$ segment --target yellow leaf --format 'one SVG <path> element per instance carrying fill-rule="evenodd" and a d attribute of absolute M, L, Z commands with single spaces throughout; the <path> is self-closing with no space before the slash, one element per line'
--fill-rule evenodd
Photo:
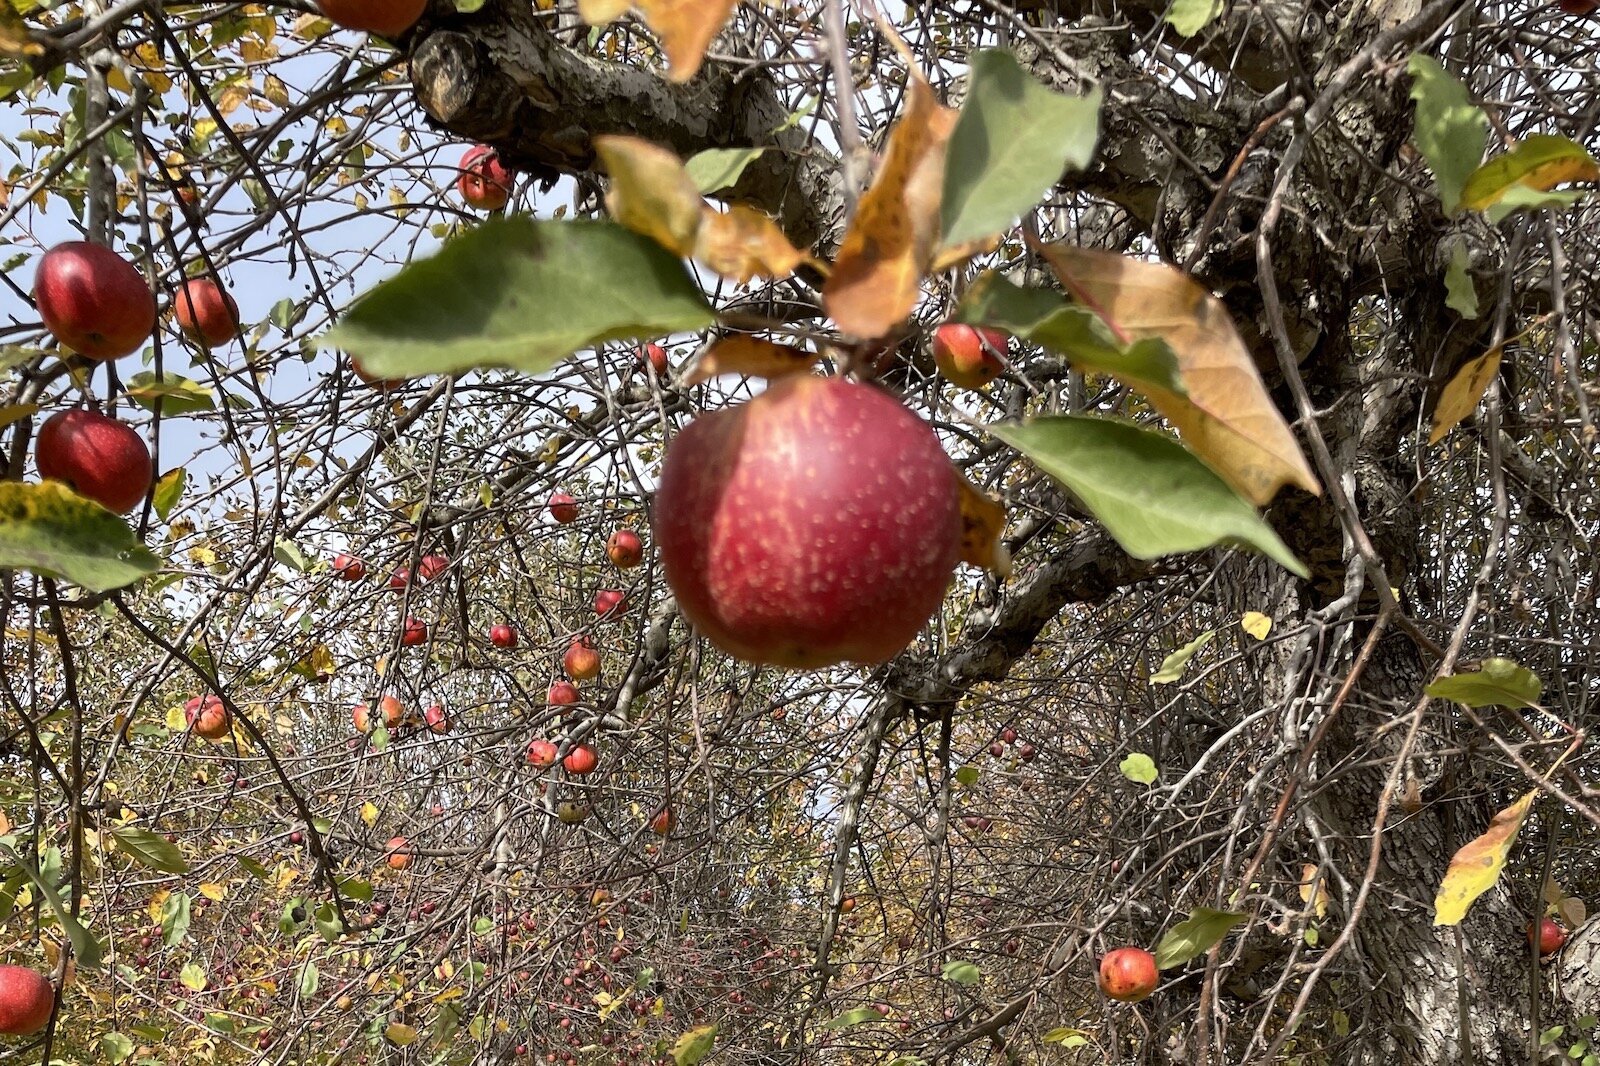
<path fill-rule="evenodd" d="M 630 6 L 630 0 L 578 0 L 577 6 L 580 17 L 588 24 L 594 26 L 604 26 L 627 12 Z"/>
<path fill-rule="evenodd" d="M 226 890 L 225 886 L 214 883 L 204 883 L 199 886 L 199 891 L 202 896 L 215 902 L 222 902 L 226 897 Z"/>
<path fill-rule="evenodd" d="M 1315 495 L 1321 490 L 1290 429 L 1267 392 L 1251 354 L 1239 336 L 1222 302 L 1176 268 L 1107 252 L 1055 244 L 1040 248 L 1067 290 L 1102 317 L 1125 341 L 1157 337 L 1166 341 L 1176 355 L 1186 398 L 1142 381 L 1136 386 L 1177 429 L 1187 445 L 1246 498 L 1258 506 L 1268 502 L 1282 484 L 1296 485 Z"/>
<path fill-rule="evenodd" d="M 147 910 L 152 922 L 160 922 L 163 916 L 165 901 L 170 895 L 170 890 L 160 889 L 153 894 Z"/>
<path fill-rule="evenodd" d="M 392 1044 L 403 1047 L 415 1042 L 419 1035 L 417 1030 L 412 1026 L 402 1023 L 390 1023 L 384 1031 L 385 1038 Z"/>
<path fill-rule="evenodd" d="M 210 117 L 196 119 L 193 123 L 191 128 L 194 139 L 202 142 L 215 133 L 218 127 L 216 122 Z"/>
<path fill-rule="evenodd" d="M 0 428 L 4 427 L 37 413 L 41 408 L 35 404 L 17 404 L 0 407 Z"/>
<path fill-rule="evenodd" d="M 264 77 L 262 88 L 262 95 L 272 103 L 280 107 L 287 107 L 291 104 L 286 84 L 277 75 L 269 74 Z"/>
<path fill-rule="evenodd" d="M 230 115 L 249 98 L 249 90 L 247 86 L 234 84 L 223 89 L 216 102 L 218 110 L 224 116 Z"/>
<path fill-rule="evenodd" d="M 1442 391 L 1434 411 L 1429 438 L 1429 444 L 1436 444 L 1448 434 L 1451 429 L 1474 411 L 1489 385 L 1495 380 L 1502 360 L 1502 346 L 1496 346 L 1480 356 L 1462 365 Z"/>
<path fill-rule="evenodd" d="M 1302 880 L 1299 890 L 1302 901 L 1313 906 L 1315 916 L 1319 919 L 1325 918 L 1328 907 L 1328 895 L 1324 878 L 1318 876 L 1318 868 L 1316 864 L 1303 864 Z"/>
<path fill-rule="evenodd" d="M 694 252 L 705 203 L 676 153 L 636 137 L 605 135 L 594 138 L 595 149 L 612 182 L 606 197 L 607 210 L 618 223 L 651 239 L 678 256 L 688 256 Z"/>
<path fill-rule="evenodd" d="M 1246 611 L 1240 619 L 1240 626 L 1243 631 L 1257 640 L 1264 640 L 1270 632 L 1272 627 L 1272 621 L 1270 617 L 1260 612 L 1252 611 Z"/>
<path fill-rule="evenodd" d="M 799 372 L 807 372 L 819 357 L 814 353 L 743 334 L 737 334 L 720 339 L 700 354 L 682 380 L 685 385 L 699 384 L 720 375 L 734 373 L 773 379 Z"/>
<path fill-rule="evenodd" d="M 434 1003 L 445 1003 L 465 996 L 465 989 L 459 986 L 453 986 L 444 990 L 431 998 Z"/>
<path fill-rule="evenodd" d="M 299 877 L 299 871 L 292 867 L 285 866 L 278 870 L 276 878 L 276 887 L 277 891 L 281 892 L 287 889 L 290 884 Z"/>
<path fill-rule="evenodd" d="M 376 822 L 379 816 L 378 808 L 369 801 L 365 801 L 360 808 L 360 817 L 364 824 L 371 826 Z"/>
<path fill-rule="evenodd" d="M 1509 192 L 1520 185 L 1546 193 L 1557 185 L 1575 181 L 1600 181 L 1600 164 L 1580 145 L 1563 136 L 1548 134 L 1532 134 L 1523 139 L 1510 151 L 1490 159 L 1469 176 L 1460 193 L 1462 206 L 1472 210 L 1484 210 L 1500 201 Z"/>
<path fill-rule="evenodd" d="M 693 255 L 718 274 L 744 285 L 753 277 L 777 280 L 789 276 L 807 256 L 795 248 L 775 222 L 764 214 L 743 204 L 735 204 L 723 213 L 705 205 Z"/>
<path fill-rule="evenodd" d="M 676 82 L 687 82 L 698 72 L 709 44 L 731 16 L 738 0 L 638 0 L 636 5 L 651 28 L 659 37 L 669 62 L 669 80 Z"/>
<path fill-rule="evenodd" d="M 112 66 L 106 73 L 106 83 L 109 88 L 122 93 L 132 93 L 132 86 L 123 70 L 117 66 Z"/>
<path fill-rule="evenodd" d="M 930 263 L 936 246 L 946 146 L 958 113 L 939 104 L 930 86 L 913 73 L 906 110 L 889 135 L 884 162 L 875 182 L 861 199 L 824 290 L 824 307 L 843 332 L 868 339 L 882 336 L 911 313 L 920 296 L 920 283 Z"/>
<path fill-rule="evenodd" d="M 960 482 L 960 504 L 962 520 L 961 561 L 992 571 L 1002 577 L 1009 575 L 1012 566 L 1009 553 L 1001 539 L 1005 528 L 1005 511 L 1002 504 L 985 493 L 953 467 L 953 471 Z"/>
<path fill-rule="evenodd" d="M 1515 803 L 1495 815 L 1489 828 L 1481 835 L 1458 850 L 1452 858 L 1435 898 L 1435 926 L 1459 924 L 1474 901 L 1497 882 L 1508 854 L 1537 794 L 1536 789 L 1525 794 Z"/>

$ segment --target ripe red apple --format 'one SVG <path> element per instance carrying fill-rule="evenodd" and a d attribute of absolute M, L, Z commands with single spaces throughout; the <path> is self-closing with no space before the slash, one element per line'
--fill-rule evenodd
<path fill-rule="evenodd" d="M 365 574 L 364 564 L 360 559 L 344 553 L 337 554 L 332 563 L 333 572 L 342 580 L 349 581 L 357 581 L 362 579 Z"/>
<path fill-rule="evenodd" d="M 424 722 L 431 731 L 437 734 L 446 734 L 450 732 L 451 726 L 443 705 L 435 704 L 428 707 L 424 713 Z"/>
<path fill-rule="evenodd" d="M 404 706 L 395 696 L 383 696 L 378 703 L 378 709 L 382 716 L 386 728 L 392 729 L 398 726 L 404 718 L 405 710 Z M 371 713 L 366 703 L 356 704 L 352 711 L 352 717 L 356 730 L 361 733 L 368 733 L 371 727 Z"/>
<path fill-rule="evenodd" d="M 1109 952 L 1100 962 L 1098 983 L 1101 991 L 1109 998 L 1123 1002 L 1138 1002 L 1149 996 L 1159 984 L 1159 974 L 1154 956 L 1143 949 L 1135 947 L 1122 947 Z"/>
<path fill-rule="evenodd" d="M 1020 760 L 1025 763 L 1033 761 L 1037 754 L 1037 748 L 1031 743 L 1025 742 L 1018 747 L 1017 752 Z"/>
<path fill-rule="evenodd" d="M 185 719 L 194 733 L 208 740 L 221 740 L 231 733 L 231 721 L 229 715 L 220 698 L 214 695 L 208 695 L 204 697 L 196 696 L 187 701 L 185 705 Z"/>
<path fill-rule="evenodd" d="M 367 371 L 357 358 L 351 356 L 350 361 L 352 371 L 363 383 L 386 393 L 405 385 L 405 380 L 397 378 L 381 378 Z"/>
<path fill-rule="evenodd" d="M 1014 727 L 1008 726 L 1003 728 L 1000 735 L 1000 739 L 1007 744 L 1015 743 L 1018 735 Z"/>
<path fill-rule="evenodd" d="M 132 511 L 145 497 L 154 475 L 149 450 L 140 436 L 124 423 L 92 411 L 80 408 L 55 413 L 40 426 L 36 444 L 35 461 L 41 476 L 66 482 L 78 493 L 121 515 Z"/>
<path fill-rule="evenodd" d="M 538 768 L 545 768 L 551 766 L 555 763 L 558 749 L 556 745 L 548 740 L 541 738 L 536 738 L 530 742 L 526 751 L 526 759 L 529 764 Z"/>
<path fill-rule="evenodd" d="M 577 776 L 587 775 L 595 770 L 598 764 L 597 755 L 593 748 L 585 745 L 577 745 L 570 749 L 562 761 L 564 769 L 570 774 Z"/>
<path fill-rule="evenodd" d="M 596 615 L 604 618 L 609 617 L 613 619 L 620 618 L 626 613 L 626 600 L 623 592 L 616 590 L 601 590 L 596 593 L 594 601 L 594 608 Z"/>
<path fill-rule="evenodd" d="M 1550 916 L 1544 916 L 1536 923 L 1530 923 L 1527 931 L 1530 944 L 1537 938 L 1538 953 L 1542 956 L 1549 955 L 1559 951 L 1566 941 L 1567 935 L 1562 925 Z"/>
<path fill-rule="evenodd" d="M 239 313 L 236 303 L 215 278 L 203 277 L 185 280 L 178 288 L 173 300 L 176 323 L 183 332 L 201 341 L 209 348 L 215 348 L 229 341 L 239 333 Z"/>
<path fill-rule="evenodd" d="M 636 350 L 635 357 L 642 366 L 647 366 L 653 370 L 658 378 L 665 378 L 669 368 L 668 356 L 664 348 L 659 344 L 651 342 Z"/>
<path fill-rule="evenodd" d="M 431 581 L 442 575 L 449 568 L 449 560 L 447 556 L 440 554 L 430 554 L 422 557 L 419 562 L 418 569 L 418 574 L 423 581 Z"/>
<path fill-rule="evenodd" d="M 849 914 L 855 909 L 857 901 L 853 896 L 847 896 L 841 899 L 839 910 L 843 914 Z"/>
<path fill-rule="evenodd" d="M 489 633 L 489 639 L 492 645 L 498 648 L 507 649 L 516 648 L 518 641 L 516 630 L 509 624 L 502 623 L 491 626 Z"/>
<path fill-rule="evenodd" d="M 429 632 L 427 624 L 420 619 L 413 617 L 408 617 L 405 622 L 401 640 L 402 644 L 406 646 L 415 646 L 424 644 L 428 641 Z"/>
<path fill-rule="evenodd" d="M 388 582 L 389 589 L 398 590 L 404 590 L 410 582 L 410 573 L 409 568 L 403 567 L 398 567 L 392 572 Z"/>
<path fill-rule="evenodd" d="M 33 293 L 35 305 L 46 327 L 62 343 L 88 358 L 103 361 L 119 358 L 135 352 L 155 328 L 156 306 L 153 294 L 138 270 L 114 251 L 89 242 L 73 241 L 58 244 L 45 253 L 38 264 Z"/>
<path fill-rule="evenodd" d="M 904 649 L 941 602 L 959 556 L 962 525 L 958 478 L 931 427 L 874 386 L 830 378 L 791 376 L 776 381 L 762 394 L 740 406 L 703 415 L 677 435 L 668 448 L 656 496 L 652 530 L 668 582 L 684 614 L 700 633 L 729 654 L 753 663 L 809 669 L 845 662 L 882 663 Z"/>
<path fill-rule="evenodd" d="M 984 387 L 1003 372 L 1005 366 L 995 353 L 1005 354 L 1008 346 L 1008 335 L 998 330 L 947 322 L 936 330 L 933 346 L 934 361 L 945 378 L 959 387 L 974 390 Z"/>
<path fill-rule="evenodd" d="M 26 967 L 11 965 L 0 965 L 0 1033 L 22 1036 L 31 1035 L 45 1027 L 53 1011 L 55 992 L 54 987 L 44 975 Z"/>
<path fill-rule="evenodd" d="M 659 836 L 668 836 L 676 826 L 676 817 L 674 809 L 668 805 L 656 813 L 649 823 L 650 831 Z"/>
<path fill-rule="evenodd" d="M 343 27 L 374 33 L 393 39 L 397 38 L 413 25 L 426 9 L 427 0 L 317 0 L 317 6 L 328 19 Z"/>
<path fill-rule="evenodd" d="M 558 680 L 550 685 L 547 692 L 547 704 L 560 706 L 576 704 L 579 699 L 579 691 L 570 681 Z"/>
<path fill-rule="evenodd" d="M 551 496 L 548 505 L 551 515 L 558 523 L 567 524 L 575 521 L 579 513 L 578 505 L 573 497 L 565 493 L 557 493 Z"/>
<path fill-rule="evenodd" d="M 582 682 L 594 679 L 599 674 L 601 663 L 600 656 L 590 640 L 585 637 L 573 641 L 563 657 L 563 667 L 569 678 L 576 682 Z"/>
<path fill-rule="evenodd" d="M 387 863 L 393 869 L 402 870 L 411 865 L 413 856 L 407 840 L 404 836 L 394 836 L 387 842 L 386 849 Z"/>
<path fill-rule="evenodd" d="M 1558 0 L 1558 6 L 1561 11 L 1567 14 L 1577 16 L 1586 16 L 1600 9 L 1600 0 Z"/>
<path fill-rule="evenodd" d="M 497 150 L 489 146 L 479 145 L 468 150 L 461 159 L 457 188 L 464 201 L 474 209 L 490 211 L 502 209 L 508 202 L 512 189 L 512 176 L 510 170 L 501 162 Z"/>
<path fill-rule="evenodd" d="M 643 545 L 640 537 L 634 531 L 627 529 L 617 529 L 607 538 L 606 553 L 611 562 L 620 569 L 628 569 L 638 566 L 643 558 Z"/>

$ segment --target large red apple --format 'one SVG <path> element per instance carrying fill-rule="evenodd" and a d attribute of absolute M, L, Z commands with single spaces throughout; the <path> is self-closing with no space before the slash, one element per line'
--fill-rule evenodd
<path fill-rule="evenodd" d="M 618 590 L 605 589 L 597 591 L 594 600 L 594 609 L 597 616 L 615 619 L 620 618 L 626 614 L 626 601 L 624 593 Z"/>
<path fill-rule="evenodd" d="M 547 704 L 561 706 L 576 704 L 579 699 L 579 693 L 576 687 L 569 681 L 559 680 L 552 683 L 547 690 Z"/>
<path fill-rule="evenodd" d="M 1536 923 L 1530 923 L 1528 930 L 1528 937 L 1531 944 L 1537 939 L 1538 953 L 1543 956 L 1552 954 L 1560 950 L 1566 941 L 1567 935 L 1562 925 L 1550 916 L 1544 916 Z"/>
<path fill-rule="evenodd" d="M 108 247 L 76 240 L 54 246 L 41 257 L 34 284 L 34 302 L 45 325 L 59 341 L 83 355 L 101 361 L 116 359 L 136 351 L 155 328 L 156 306 L 152 292 L 136 268 Z"/>
<path fill-rule="evenodd" d="M 343 27 L 374 33 L 393 39 L 399 37 L 416 22 L 426 8 L 428 0 L 317 0 L 317 5 L 327 18 Z"/>
<path fill-rule="evenodd" d="M 54 414 L 41 425 L 36 444 L 36 464 L 41 476 L 67 482 L 76 492 L 117 513 L 125 514 L 133 510 L 145 497 L 154 474 L 148 447 L 135 431 L 123 423 L 87 409 L 74 409 Z"/>
<path fill-rule="evenodd" d="M 516 648 L 518 641 L 517 632 L 510 624 L 501 623 L 492 626 L 489 631 L 489 639 L 492 645 L 498 648 L 507 649 Z"/>
<path fill-rule="evenodd" d="M 608 539 L 606 547 L 607 556 L 618 569 L 628 569 L 638 566 L 643 558 L 643 544 L 637 533 L 628 529 L 618 529 L 613 532 Z"/>
<path fill-rule="evenodd" d="M 598 676 L 601 664 L 600 655 L 588 638 L 581 638 L 572 642 L 563 657 L 563 667 L 569 678 L 577 682 L 589 681 Z"/>
<path fill-rule="evenodd" d="M 658 378 L 665 378 L 669 368 L 669 360 L 665 349 L 659 344 L 651 342 L 636 350 L 635 357 L 642 366 L 647 366 L 654 371 Z"/>
<path fill-rule="evenodd" d="M 21 1036 L 31 1035 L 45 1027 L 53 1011 L 55 992 L 53 985 L 45 976 L 29 968 L 12 965 L 0 965 L 0 1033 Z"/>
<path fill-rule="evenodd" d="M 655 501 L 652 530 L 668 581 L 687 620 L 718 647 L 748 662 L 816 669 L 845 661 L 880 663 L 897 654 L 912 640 L 940 603 L 959 557 L 962 524 L 958 478 L 931 427 L 876 387 L 829 378 L 795 376 L 781 379 L 747 404 L 702 416 L 677 435 L 668 448 Z"/>
<path fill-rule="evenodd" d="M 957 323 L 948 323 L 939 327 L 935 334 L 933 349 L 936 365 L 947 380 L 960 387 L 974 390 L 982 388 L 1001 374 L 1005 368 L 996 353 L 1003 354 L 1007 351 L 1008 337 L 1003 331 Z"/>
<path fill-rule="evenodd" d="M 558 747 L 547 739 L 537 738 L 529 742 L 526 752 L 526 761 L 534 767 L 543 768 L 551 766 L 555 763 Z"/>
<path fill-rule="evenodd" d="M 467 204 L 478 210 L 500 210 L 508 202 L 512 188 L 512 176 L 510 170 L 502 163 L 496 150 L 490 146 L 480 145 L 468 150 L 460 161 L 461 173 L 457 183 L 458 191 Z"/>
<path fill-rule="evenodd" d="M 196 696 L 187 701 L 185 705 L 185 719 L 194 733 L 208 740 L 220 740 L 228 736 L 231 730 L 230 716 L 220 698 L 214 695 L 208 695 L 204 697 Z"/>
<path fill-rule="evenodd" d="M 175 320 L 181 330 L 203 342 L 207 347 L 214 348 L 226 343 L 238 334 L 239 328 L 239 313 L 236 303 L 214 278 L 204 277 L 186 280 L 178 288 L 173 300 Z"/>
<path fill-rule="evenodd" d="M 549 511 L 557 523 L 566 524 L 575 521 L 579 513 L 578 505 L 573 497 L 565 493 L 557 493 L 551 496 L 548 503 Z"/>
<path fill-rule="evenodd" d="M 418 646 L 426 643 L 429 635 L 428 625 L 422 620 L 415 617 L 408 617 L 405 621 L 401 641 L 404 646 Z"/>
<path fill-rule="evenodd" d="M 332 570 L 343 581 L 359 581 L 365 576 L 365 564 L 358 558 L 345 553 L 337 554 L 332 563 Z"/>
<path fill-rule="evenodd" d="M 567 772 L 575 776 L 587 775 L 595 770 L 598 762 L 595 750 L 591 747 L 584 745 L 577 745 L 572 747 L 562 761 L 562 765 Z"/>
<path fill-rule="evenodd" d="M 1159 984 L 1159 973 L 1154 956 L 1138 947 L 1124 947 L 1112 950 L 1101 960 L 1098 982 L 1101 991 L 1109 998 L 1123 1002 L 1138 1002 L 1149 996 Z"/>
<path fill-rule="evenodd" d="M 430 554 L 422 557 L 419 562 L 418 573 L 423 581 L 431 581 L 445 573 L 449 566 L 449 558 L 442 554 Z"/>

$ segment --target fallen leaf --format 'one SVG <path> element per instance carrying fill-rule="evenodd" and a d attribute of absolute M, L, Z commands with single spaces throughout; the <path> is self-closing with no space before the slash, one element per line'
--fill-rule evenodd
<path fill-rule="evenodd" d="M 1481 835 L 1459 849 L 1452 858 L 1435 898 L 1435 926 L 1457 925 L 1475 900 L 1497 882 L 1509 852 L 1537 794 L 1537 789 L 1525 794 L 1515 803 L 1495 815 L 1489 828 Z"/>
<path fill-rule="evenodd" d="M 1320 496 L 1320 487 L 1284 418 L 1268 395 L 1250 352 L 1246 349 L 1221 301 L 1182 272 L 1165 264 L 1141 261 L 1109 252 L 1055 244 L 1041 249 L 1067 290 L 1098 313 L 1125 341 L 1157 336 L 1167 342 L 1177 359 L 1186 397 L 1147 383 L 1139 389 L 1178 430 L 1187 445 L 1246 498 L 1258 506 L 1266 504 L 1283 484 L 1293 484 Z"/>
<path fill-rule="evenodd" d="M 1474 411 L 1489 385 L 1496 378 L 1502 359 L 1502 346 L 1497 346 L 1480 356 L 1467 362 L 1460 367 L 1442 391 L 1434 411 L 1429 437 L 1429 444 L 1437 444 L 1453 428 Z"/>
<path fill-rule="evenodd" d="M 739 334 L 720 339 L 699 355 L 682 379 L 684 386 L 699 384 L 723 374 L 740 374 L 771 379 L 808 370 L 820 357 L 804 350 L 747 335 Z"/>

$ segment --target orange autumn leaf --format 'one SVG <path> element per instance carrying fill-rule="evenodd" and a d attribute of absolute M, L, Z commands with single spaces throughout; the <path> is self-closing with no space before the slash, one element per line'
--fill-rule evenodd
<path fill-rule="evenodd" d="M 1257 506 L 1267 504 L 1283 484 L 1294 484 L 1316 495 L 1321 489 L 1290 429 L 1267 392 L 1256 366 L 1220 300 L 1179 270 L 1164 264 L 1141 261 L 1109 252 L 1051 244 L 1040 248 L 1067 290 L 1101 316 L 1125 342 L 1155 337 L 1166 341 L 1176 357 L 1186 397 L 1141 380 L 1133 385 L 1177 428 L 1186 445 L 1241 494 Z"/>
<path fill-rule="evenodd" d="M 906 110 L 890 134 L 881 171 L 863 198 L 844 237 L 823 297 L 825 310 L 845 333 L 868 338 L 882 336 L 911 313 L 919 297 L 921 280 L 926 273 L 936 249 L 946 146 L 959 113 L 939 104 L 929 84 L 913 72 Z"/>
<path fill-rule="evenodd" d="M 1508 854 L 1537 794 L 1535 789 L 1525 794 L 1515 803 L 1495 815 L 1488 830 L 1455 852 L 1435 898 L 1435 926 L 1458 925 L 1475 900 L 1498 881 Z"/>
<path fill-rule="evenodd" d="M 705 203 L 676 153 L 645 140 L 629 136 L 605 135 L 594 138 L 595 149 L 612 182 L 605 198 L 608 211 L 618 223 L 653 240 L 675 254 L 686 257 L 694 252 Z"/>
<path fill-rule="evenodd" d="M 755 277 L 778 279 L 789 276 L 807 256 L 795 248 L 773 220 L 759 211 L 742 204 L 735 204 L 725 212 L 719 212 L 707 206 L 703 209 L 694 256 L 720 275 L 743 284 Z"/>
<path fill-rule="evenodd" d="M 669 79 L 676 82 L 687 82 L 698 72 L 710 43 L 732 15 L 738 0 L 636 0 L 631 4 L 626 0 L 578 0 L 578 10 L 581 18 L 590 25 L 603 25 L 622 15 L 631 6 L 637 9 L 660 41 L 669 63 Z"/>
<path fill-rule="evenodd" d="M 1462 365 L 1442 390 L 1434 412 L 1429 437 L 1429 444 L 1436 444 L 1446 436 L 1450 430 L 1474 411 L 1489 385 L 1498 373 L 1502 358 L 1502 346 L 1497 346 L 1480 356 Z"/>
<path fill-rule="evenodd" d="M 747 335 L 739 334 L 720 339 L 702 353 L 684 376 L 682 383 L 686 386 L 702 383 L 722 374 L 739 374 L 770 379 L 809 370 L 819 357 L 813 352 Z"/>

